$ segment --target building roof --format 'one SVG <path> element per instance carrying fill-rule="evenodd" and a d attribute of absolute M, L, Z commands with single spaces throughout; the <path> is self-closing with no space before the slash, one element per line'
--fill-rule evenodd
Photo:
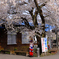
<path fill-rule="evenodd" d="M 1 26 L 0 26 L 0 28 L 5 28 Z"/>

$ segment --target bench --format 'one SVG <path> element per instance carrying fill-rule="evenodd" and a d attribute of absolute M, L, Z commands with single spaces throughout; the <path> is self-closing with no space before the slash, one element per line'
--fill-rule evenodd
<path fill-rule="evenodd" d="M 57 53 L 57 50 L 51 50 L 51 53 Z"/>
<path fill-rule="evenodd" d="M 4 53 L 9 52 L 10 55 L 15 54 L 13 55 L 17 55 L 17 53 L 22 53 L 27 56 L 29 55 L 28 52 L 24 51 L 15 51 L 5 50 L 1 50 L 1 54 L 2 53 L 6 54 Z"/>
<path fill-rule="evenodd" d="M 22 53 L 26 55 L 27 57 L 29 55 L 28 52 L 24 51 L 15 51 L 16 55 L 18 53 Z"/>
<path fill-rule="evenodd" d="M 0 52 L 5 54 L 7 52 L 11 53 L 10 52 L 9 50 L 0 50 L 2 51 Z"/>

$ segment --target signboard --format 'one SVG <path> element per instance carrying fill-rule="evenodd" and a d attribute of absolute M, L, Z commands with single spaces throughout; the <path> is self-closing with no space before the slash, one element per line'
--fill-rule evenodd
<path fill-rule="evenodd" d="M 33 40 L 34 38 L 34 43 L 37 43 L 37 39 L 35 35 L 34 37 Z"/>
<path fill-rule="evenodd" d="M 47 38 L 41 38 L 41 42 L 42 48 L 42 52 L 47 52 L 48 48 L 47 47 Z"/>
<path fill-rule="evenodd" d="M 45 42 L 45 51 L 46 53 L 48 49 L 47 46 L 47 38 L 44 38 Z"/>
<path fill-rule="evenodd" d="M 41 42 L 42 48 L 42 52 L 45 52 L 45 45 L 44 38 L 41 38 Z"/>

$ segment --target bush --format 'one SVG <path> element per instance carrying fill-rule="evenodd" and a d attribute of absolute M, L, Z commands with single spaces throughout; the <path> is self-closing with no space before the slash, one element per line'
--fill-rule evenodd
<path fill-rule="evenodd" d="M 37 49 L 35 49 L 37 48 L 33 49 L 33 56 L 36 57 L 37 57 Z"/>

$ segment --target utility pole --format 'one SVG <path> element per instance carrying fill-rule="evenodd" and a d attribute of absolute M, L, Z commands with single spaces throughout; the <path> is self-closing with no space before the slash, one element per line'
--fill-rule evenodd
<path fill-rule="evenodd" d="M 55 24 L 55 28 L 56 40 L 56 45 L 58 49 L 58 42 L 57 35 L 58 29 L 57 31 L 57 26 Z"/>
<path fill-rule="evenodd" d="M 56 45 L 58 49 L 58 43 L 57 34 L 57 30 L 55 30 L 56 38 Z"/>
<path fill-rule="evenodd" d="M 55 32 L 56 36 L 56 45 L 58 49 L 58 44 L 57 33 L 59 30 L 58 30 L 56 25 L 55 24 L 55 29 L 51 31 L 54 32 Z"/>

